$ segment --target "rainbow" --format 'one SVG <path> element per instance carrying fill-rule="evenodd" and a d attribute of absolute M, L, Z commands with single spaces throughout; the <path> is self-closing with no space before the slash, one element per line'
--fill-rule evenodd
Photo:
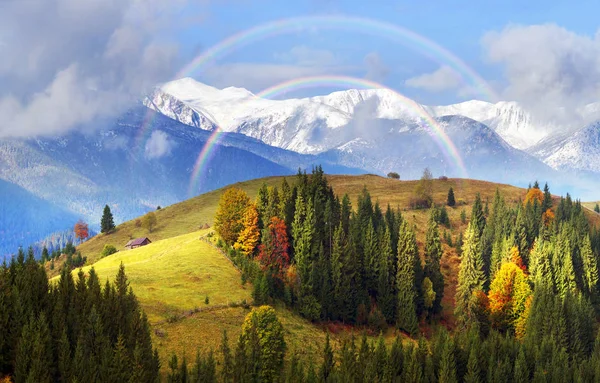
<path fill-rule="evenodd" d="M 323 15 L 297 17 L 278 20 L 259 25 L 236 34 L 220 42 L 196 57 L 175 75 L 175 79 L 190 76 L 198 72 L 208 64 L 217 60 L 236 50 L 261 40 L 280 35 L 303 32 L 316 28 L 328 30 L 345 30 L 372 35 L 390 40 L 412 48 L 434 61 L 447 66 L 454 70 L 464 82 L 474 89 L 485 99 L 491 102 L 496 102 L 499 98 L 492 88 L 472 69 L 459 58 L 452 53 L 431 40 L 412 31 L 394 24 L 361 17 L 336 15 Z M 149 129 L 155 117 L 153 110 L 149 110 L 136 136 L 136 147 L 142 147 L 139 151 L 143 152 L 143 144 L 147 138 Z M 219 130 L 217 127 L 210 137 L 198 158 L 193 171 L 197 172 L 211 152 L 212 147 L 219 137 Z M 453 145 L 439 135 L 441 141 L 453 158 L 461 158 L 452 150 Z M 432 127 L 431 122 L 424 118 L 427 123 Z M 385 88 L 378 84 L 377 88 Z M 367 85 L 363 82 L 362 89 Z"/>
<path fill-rule="evenodd" d="M 178 72 L 174 78 L 180 78 L 192 75 L 208 63 L 224 56 L 240 48 L 269 37 L 305 31 L 315 28 L 356 31 L 389 39 L 393 41 L 415 49 L 436 62 L 445 64 L 450 67 L 464 79 L 468 79 L 471 84 L 486 99 L 491 102 L 497 101 L 499 97 L 486 81 L 454 54 L 431 40 L 408 29 L 389 23 L 362 17 L 334 15 L 324 15 L 322 16 L 306 16 L 283 19 L 262 24 L 238 33 L 224 40 L 210 48 L 195 58 Z"/>
<path fill-rule="evenodd" d="M 346 76 L 316 76 L 299 78 L 281 83 L 266 89 L 256 94 L 254 100 L 273 97 L 289 91 L 294 91 L 302 89 L 321 87 L 335 87 L 349 89 L 353 88 L 370 89 L 385 89 L 391 92 L 397 97 L 399 102 L 403 105 L 430 129 L 430 133 L 444 154 L 455 166 L 462 178 L 468 178 L 468 174 L 463 161 L 456 147 L 435 119 L 431 117 L 421 105 L 390 88 L 376 82 L 364 79 Z M 192 172 L 188 189 L 188 195 L 193 195 L 200 175 L 210 155 L 223 133 L 220 129 L 215 129 L 205 144 L 196 161 Z"/>

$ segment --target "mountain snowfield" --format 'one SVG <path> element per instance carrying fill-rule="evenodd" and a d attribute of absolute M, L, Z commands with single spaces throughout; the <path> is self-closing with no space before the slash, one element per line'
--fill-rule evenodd
<path fill-rule="evenodd" d="M 385 89 L 351 90 L 339 91 L 326 95 L 300 99 L 271 100 L 258 97 L 245 89 L 231 87 L 220 90 L 187 77 L 164 84 L 155 90 L 144 102 L 146 106 L 178 121 L 207 130 L 219 128 L 227 132 L 237 132 L 257 139 L 267 144 L 300 153 L 325 154 L 331 157 L 332 151 L 348 159 L 362 152 L 368 157 L 360 161 L 349 161 L 354 166 L 360 165 L 369 170 L 385 172 L 392 166 L 402 165 L 403 173 L 412 175 L 414 169 L 406 169 L 406 164 L 398 158 L 403 156 L 390 148 L 384 161 L 379 153 L 373 156 L 372 149 L 379 145 L 372 137 L 382 125 L 398 134 L 414 132 L 414 126 L 423 126 L 419 115 L 426 114 L 438 119 L 456 115 L 463 116 L 488 127 L 513 148 L 533 155 L 554 169 L 561 170 L 573 169 L 600 172 L 600 162 L 596 161 L 590 164 L 590 154 L 600 150 L 600 144 L 597 148 L 593 136 L 577 125 L 565 127 L 556 123 L 536 119 L 516 102 L 503 101 L 496 103 L 474 100 L 446 106 L 430 106 L 399 98 L 393 91 Z M 600 102 L 588 105 L 577 112 L 582 119 L 591 120 L 593 116 L 600 116 Z M 547 132 L 574 132 L 578 143 L 568 141 L 571 136 L 564 134 L 550 134 Z M 387 136 L 386 140 L 395 141 L 396 136 Z M 468 129 L 467 124 L 463 120 L 461 127 Z"/>

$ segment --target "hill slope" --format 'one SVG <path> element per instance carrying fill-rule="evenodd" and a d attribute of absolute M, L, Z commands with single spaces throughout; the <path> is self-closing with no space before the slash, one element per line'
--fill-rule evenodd
<path fill-rule="evenodd" d="M 96 262 L 94 266 L 102 279 L 114 276 L 123 261 L 133 289 L 150 318 L 155 345 L 159 348 L 164 367 L 171 352 L 192 357 L 198 348 L 205 350 L 218 348 L 223 330 L 227 330 L 230 341 L 235 341 L 247 310 L 241 302 L 251 302 L 251 284 L 242 285 L 239 273 L 224 255 L 213 246 L 201 240 L 210 230 L 198 230 L 205 223 L 212 224 L 219 198 L 225 189 L 220 189 L 156 211 L 159 226 L 150 234 L 131 221 L 119 225 L 114 233 L 95 237 L 77 248 L 91 260 L 97 260 L 104 244 L 115 244 L 120 249 L 130 237 L 149 236 L 153 244 L 133 250 L 124 250 Z M 410 210 L 409 206 L 417 181 L 398 181 L 371 175 L 358 176 L 327 176 L 328 180 L 337 194 L 349 193 L 353 204 L 366 185 L 374 201 L 378 201 L 383 208 L 388 204 L 402 208 L 405 219 L 417 225 L 417 238 L 422 252 L 429 210 Z M 497 188 L 509 204 L 518 203 L 525 195 L 525 190 L 508 185 L 472 180 L 451 179 L 433 181 L 434 202 L 444 205 L 449 187 L 453 187 L 459 207 L 448 208 L 451 225 L 440 228 L 442 232 L 448 231 L 454 239 L 467 226 L 459 219 L 463 209 L 468 213 L 477 193 L 481 195 L 484 202 L 492 199 Z M 298 350 L 305 360 L 319 358 L 325 337 L 325 328 L 314 325 L 282 307 L 276 309 L 285 329 L 289 349 Z M 446 284 L 443 304 L 445 309 L 443 315 L 446 324 L 452 326 L 453 318 L 452 311 L 459 259 L 455 251 L 444 241 L 443 246 L 442 269 Z M 234 184 L 244 190 L 253 198 L 262 184 L 279 185 L 283 177 L 272 177 Z M 337 341 L 350 333 L 343 330 L 332 338 Z M 394 336 L 394 329 L 389 329 L 387 335 L 388 341 Z M 590 213 L 598 222 L 598 214 Z M 204 302 L 208 295 L 209 303 Z"/>

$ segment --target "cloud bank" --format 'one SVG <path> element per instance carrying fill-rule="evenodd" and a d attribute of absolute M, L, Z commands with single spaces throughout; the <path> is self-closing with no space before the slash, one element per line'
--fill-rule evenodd
<path fill-rule="evenodd" d="M 57 135 L 100 118 L 119 114 L 139 98 L 142 93 L 160 81 L 166 80 L 173 73 L 178 55 L 178 45 L 161 37 L 172 28 L 171 16 L 185 4 L 185 0 L 166 2 L 159 0 L 140 1 L 136 0 L 5 0 L 0 3 L 0 103 L 0 137 L 17 136 Z"/>
<path fill-rule="evenodd" d="M 578 112 L 588 104 L 600 102 L 600 31 L 594 36 L 580 35 L 554 24 L 528 26 L 510 25 L 500 31 L 489 32 L 482 37 L 482 44 L 489 61 L 502 67 L 506 83 L 503 95 L 506 99 L 519 101 L 540 118 L 549 118 L 563 123 L 579 119 L 583 120 L 597 117 L 582 115 Z"/>

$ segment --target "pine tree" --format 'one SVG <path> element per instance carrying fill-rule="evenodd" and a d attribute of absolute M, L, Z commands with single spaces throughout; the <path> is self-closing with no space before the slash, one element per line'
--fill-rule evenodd
<path fill-rule="evenodd" d="M 424 276 L 431 281 L 433 290 L 435 293 L 435 298 L 431 311 L 434 314 L 441 312 L 442 307 L 441 304 L 444 293 L 444 278 L 440 268 L 440 261 L 443 253 L 442 246 L 440 241 L 438 228 L 433 215 L 433 210 L 430 216 L 428 228 L 426 236 L 425 251 L 425 259 Z"/>
<path fill-rule="evenodd" d="M 471 222 L 474 222 L 475 227 L 477 230 L 477 235 L 479 239 L 483 235 L 483 231 L 485 227 L 486 221 L 484 213 L 480 194 L 478 193 L 472 208 L 471 218 Z"/>
<path fill-rule="evenodd" d="M 323 353 L 323 360 L 319 374 L 320 377 L 323 382 L 327 382 L 329 378 L 333 373 L 335 365 L 334 355 L 330 343 L 330 339 L 328 331 L 326 334 L 326 339 L 324 348 Z"/>
<path fill-rule="evenodd" d="M 514 368 L 514 383 L 525 383 L 530 381 L 529 369 L 523 346 L 521 346 L 518 353 Z"/>
<path fill-rule="evenodd" d="M 478 291 L 483 291 L 485 281 L 485 277 L 483 269 L 483 261 L 481 255 L 480 239 L 476 221 L 471 221 L 467 229 L 465 236 L 458 279 L 458 283 L 455 301 L 456 301 L 455 311 L 459 324 L 463 327 L 473 323 L 474 319 L 473 294 Z"/>
<path fill-rule="evenodd" d="M 417 293 L 415 287 L 415 264 L 419 262 L 415 233 L 406 221 L 403 221 L 400 230 L 400 237 L 398 247 L 398 255 L 397 274 L 396 278 L 398 299 L 397 310 L 398 308 L 397 321 L 397 326 L 401 329 L 415 336 L 418 330 L 417 309 Z"/>
<path fill-rule="evenodd" d="M 391 235 L 388 227 L 386 226 L 380 240 L 380 247 L 379 254 L 380 258 L 378 284 L 378 291 L 377 302 L 380 309 L 387 321 L 391 323 L 395 322 L 396 314 L 395 280 L 394 270 L 395 270 L 393 253 L 392 252 Z"/>
<path fill-rule="evenodd" d="M 591 243 L 589 235 L 585 235 L 579 251 L 583 266 L 582 272 L 584 288 L 586 292 L 594 304 L 598 304 L 598 284 L 599 280 L 597 260 L 592 250 Z"/>
<path fill-rule="evenodd" d="M 439 377 L 438 381 L 441 383 L 456 383 L 458 382 L 456 374 L 456 362 L 454 352 L 454 347 L 453 342 L 449 336 L 445 334 L 445 340 L 440 362 L 439 373 Z"/>
<path fill-rule="evenodd" d="M 380 262 L 379 245 L 372 220 L 369 220 L 365 234 L 363 248 L 364 248 L 365 270 L 365 282 L 367 290 L 371 295 L 376 295 L 378 285 L 378 281 Z"/>
<path fill-rule="evenodd" d="M 226 330 L 224 329 L 221 344 L 221 349 L 223 364 L 221 371 L 221 378 L 223 382 L 228 383 L 233 380 L 234 372 L 234 363 L 228 339 Z"/>
<path fill-rule="evenodd" d="M 479 350 L 476 346 L 471 346 L 468 359 L 467 366 L 467 372 L 464 378 L 464 383 L 478 383 L 482 382 L 480 364 L 478 352 Z"/>
<path fill-rule="evenodd" d="M 552 208 L 552 197 L 549 190 L 548 184 L 546 183 L 544 187 L 544 195 L 541 207 L 542 208 L 542 212 L 546 212 L 547 210 Z"/>
<path fill-rule="evenodd" d="M 103 214 L 101 220 L 101 233 L 107 234 L 111 232 L 115 229 L 115 226 L 113 216 L 109 206 L 105 205 L 103 212 Z"/>
<path fill-rule="evenodd" d="M 448 191 L 447 200 L 447 205 L 451 207 L 454 207 L 456 204 L 453 188 L 451 186 Z"/>

